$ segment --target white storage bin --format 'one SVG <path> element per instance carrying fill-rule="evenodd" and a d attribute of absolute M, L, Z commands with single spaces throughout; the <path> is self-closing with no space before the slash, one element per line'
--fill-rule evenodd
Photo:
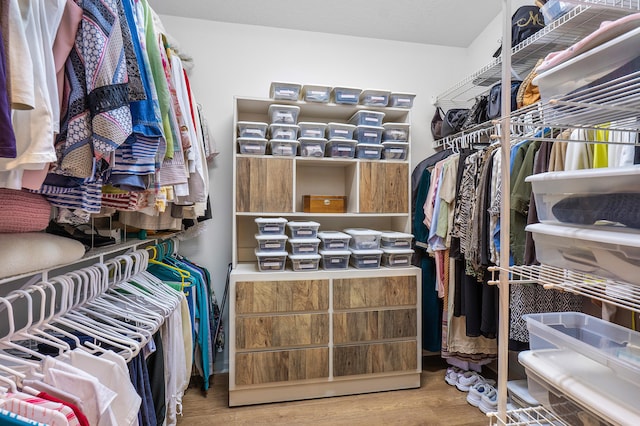
<path fill-rule="evenodd" d="M 299 122 L 298 125 L 300 130 L 299 135 L 302 138 L 324 138 L 327 126 L 327 123 L 311 122 Z"/>
<path fill-rule="evenodd" d="M 327 139 L 353 139 L 353 134 L 355 130 L 356 126 L 351 124 L 340 123 L 330 122 L 327 128 Z"/>
<path fill-rule="evenodd" d="M 324 157 L 325 153 L 325 148 L 327 143 L 327 139 L 323 138 L 304 138 L 299 138 L 300 146 L 300 155 L 303 157 Z"/>
<path fill-rule="evenodd" d="M 354 105 L 358 104 L 360 95 L 362 93 L 362 89 L 345 87 L 334 87 L 332 91 L 333 99 L 336 104 L 347 104 Z"/>
<path fill-rule="evenodd" d="M 533 175 L 526 178 L 526 182 L 531 182 L 539 220 L 543 223 L 564 223 L 582 226 L 595 225 L 623 225 L 634 228 L 640 229 L 640 216 L 628 213 L 640 211 L 640 165 L 617 168 L 605 168 L 560 172 L 550 172 Z"/>
<path fill-rule="evenodd" d="M 293 271 L 317 271 L 319 268 L 319 264 L 321 257 L 319 254 L 302 254 L 298 255 L 291 254 L 289 257 L 291 261 Z"/>
<path fill-rule="evenodd" d="M 237 138 L 239 149 L 240 154 L 245 154 L 264 155 L 266 152 L 267 143 L 267 139 L 249 138 Z"/>
<path fill-rule="evenodd" d="M 382 262 L 382 266 L 393 267 L 407 267 L 412 265 L 412 259 L 414 250 L 410 249 L 394 249 L 390 248 L 388 249 L 383 249 Z"/>
<path fill-rule="evenodd" d="M 379 249 L 373 249 L 365 250 L 351 249 L 350 264 L 355 267 L 359 269 L 375 269 L 380 268 L 381 260 L 383 253 L 383 251 Z"/>
<path fill-rule="evenodd" d="M 238 137 L 247 138 L 255 138 L 262 139 L 266 138 L 267 131 L 268 125 L 267 123 L 260 122 L 242 121 L 237 122 L 238 132 Z"/>
<path fill-rule="evenodd" d="M 371 144 L 381 144 L 382 133 L 385 128 L 378 126 L 358 125 L 355 130 L 354 135 L 354 139 L 358 141 L 358 143 Z"/>
<path fill-rule="evenodd" d="M 389 107 L 405 108 L 409 109 L 412 108 L 414 100 L 416 96 L 415 94 L 407 93 L 391 93 L 389 97 Z"/>
<path fill-rule="evenodd" d="M 353 140 L 341 139 L 332 139 L 328 141 L 327 146 L 325 152 L 326 156 L 330 157 L 339 158 L 354 158 L 356 149 L 357 141 Z"/>
<path fill-rule="evenodd" d="M 355 113 L 348 119 L 349 123 L 358 126 L 362 125 L 371 126 L 381 126 L 384 118 L 385 114 L 384 112 L 364 110 L 360 110 Z"/>
<path fill-rule="evenodd" d="M 407 160 L 408 150 L 409 144 L 405 142 L 392 142 L 388 141 L 386 142 L 382 142 L 383 147 L 383 151 L 382 155 L 384 159 L 399 160 Z"/>
<path fill-rule="evenodd" d="M 256 234 L 255 237 L 258 244 L 258 251 L 262 252 L 271 251 L 276 251 L 281 252 L 286 250 L 286 243 L 288 239 L 287 235 L 273 234 L 275 235 L 262 234 Z"/>
<path fill-rule="evenodd" d="M 287 219 L 280 217 L 272 218 L 268 218 L 261 217 L 254 219 L 258 227 L 258 231 L 260 235 L 275 235 L 284 234 L 285 230 L 285 226 L 288 222 Z"/>
<path fill-rule="evenodd" d="M 386 107 L 389 102 L 389 97 L 391 92 L 386 90 L 367 89 L 363 90 L 360 96 L 360 104 L 367 106 L 375 106 Z"/>
<path fill-rule="evenodd" d="M 574 8 L 576 4 L 570 4 L 572 3 L 556 0 L 549 0 L 540 8 L 541 13 L 542 13 L 544 18 L 545 24 L 549 24 Z"/>
<path fill-rule="evenodd" d="M 271 124 L 269 127 L 269 131 L 271 139 L 290 140 L 296 140 L 298 136 L 299 126 L 294 124 Z"/>
<path fill-rule="evenodd" d="M 351 236 L 342 232 L 336 231 L 323 231 L 318 233 L 318 237 L 321 241 L 323 250 L 328 251 L 343 251 L 348 249 Z"/>
<path fill-rule="evenodd" d="M 291 238 L 295 239 L 304 238 L 317 238 L 317 234 L 320 224 L 316 222 L 312 221 L 290 221 L 286 224 L 290 232 Z"/>
<path fill-rule="evenodd" d="M 272 124 L 296 124 L 300 110 L 300 106 L 291 105 L 287 105 L 271 104 L 268 109 L 268 115 L 269 119 Z"/>
<path fill-rule="evenodd" d="M 348 269 L 351 252 L 348 250 L 321 250 L 320 253 L 322 260 L 323 269 L 328 270 L 337 270 Z"/>
<path fill-rule="evenodd" d="M 345 233 L 351 236 L 350 243 L 350 247 L 354 249 L 361 250 L 378 249 L 380 246 L 380 239 L 382 232 L 374 230 L 362 228 L 351 228 L 343 230 Z"/>
<path fill-rule="evenodd" d="M 295 140 L 271 139 L 269 142 L 271 155 L 276 156 L 287 156 L 289 157 L 298 155 L 297 154 L 299 142 Z"/>
<path fill-rule="evenodd" d="M 270 86 L 270 98 L 278 100 L 291 100 L 295 101 L 299 99 L 302 86 L 296 83 L 278 82 L 272 82 Z"/>
<path fill-rule="evenodd" d="M 330 86 L 314 85 L 304 85 L 302 89 L 302 93 L 303 99 L 307 102 L 313 102 L 328 103 L 330 100 L 332 88 Z"/>
<path fill-rule="evenodd" d="M 374 144 L 358 143 L 356 147 L 356 157 L 360 159 L 377 160 L 381 158 L 382 146 L 381 144 Z"/>
<path fill-rule="evenodd" d="M 288 240 L 291 247 L 291 254 L 297 255 L 316 254 L 318 253 L 318 249 L 320 242 L 320 238 L 293 238 Z"/>
<path fill-rule="evenodd" d="M 564 96 L 580 89 L 586 89 L 589 85 L 596 84 L 603 85 L 624 75 L 628 75 L 637 71 L 640 61 L 640 56 L 637 47 L 640 43 L 640 28 L 636 28 L 613 39 L 574 57 L 548 70 L 541 70 L 540 74 L 533 80 L 533 84 L 538 85 L 542 101 L 546 103 L 553 99 L 574 100 L 572 96 Z M 588 124 L 592 118 L 583 114 L 589 114 L 589 110 L 585 111 L 582 107 L 568 106 L 559 104 L 545 113 L 545 120 L 551 123 L 564 124 L 575 124 L 577 120 L 586 120 Z M 617 99 L 615 105 L 631 109 L 640 109 L 640 96 L 623 96 L 623 99 Z"/>
<path fill-rule="evenodd" d="M 255 254 L 257 258 L 259 271 L 264 272 L 268 271 L 275 272 L 280 271 L 284 271 L 286 263 L 287 255 L 288 254 L 286 251 L 278 252 L 269 251 L 265 252 L 261 252 L 256 250 Z"/>
<path fill-rule="evenodd" d="M 531 232 L 535 245 L 537 258 L 541 263 L 622 281 L 636 285 L 640 285 L 640 231 L 628 229 L 624 231 L 589 229 L 558 225 L 552 225 L 539 223 L 526 226 L 526 231 Z"/>
<path fill-rule="evenodd" d="M 392 231 L 383 231 L 380 237 L 380 247 L 383 249 L 407 249 L 411 248 L 412 241 L 414 236 L 411 234 Z"/>
<path fill-rule="evenodd" d="M 384 130 L 383 131 L 382 140 L 385 141 L 408 142 L 409 135 L 410 125 L 409 123 L 384 123 L 382 126 Z"/>

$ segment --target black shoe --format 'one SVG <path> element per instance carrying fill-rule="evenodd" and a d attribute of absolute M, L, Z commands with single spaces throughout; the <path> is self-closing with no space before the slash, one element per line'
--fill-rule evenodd
<path fill-rule="evenodd" d="M 87 224 L 74 225 L 57 223 L 51 220 L 45 232 L 56 235 L 73 239 L 80 242 L 84 245 L 86 250 L 93 248 L 106 246 L 115 244 L 116 240 L 112 237 L 101 236 L 91 225 Z"/>

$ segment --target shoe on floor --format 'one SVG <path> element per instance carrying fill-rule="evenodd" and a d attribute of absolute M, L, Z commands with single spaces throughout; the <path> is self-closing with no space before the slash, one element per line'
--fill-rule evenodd
<path fill-rule="evenodd" d="M 468 392 L 471 387 L 477 383 L 487 383 L 491 385 L 495 385 L 495 381 L 490 379 L 486 379 L 478 373 L 474 371 L 467 371 L 459 377 L 456 386 L 460 391 Z"/>
<path fill-rule="evenodd" d="M 490 412 L 496 412 L 498 408 L 497 397 L 497 391 L 494 387 L 493 389 L 481 396 L 481 398 L 478 407 L 482 412 L 486 414 Z"/>
<path fill-rule="evenodd" d="M 457 383 L 459 378 L 464 372 L 463 370 L 457 367 L 453 366 L 454 367 L 449 367 L 446 372 L 445 378 L 445 382 L 450 385 L 455 387 Z"/>
<path fill-rule="evenodd" d="M 483 395 L 485 395 L 494 390 L 493 386 L 487 383 L 483 382 L 478 382 L 472 386 L 469 390 L 467 397 L 467 402 L 473 406 L 478 407 L 481 401 Z"/>

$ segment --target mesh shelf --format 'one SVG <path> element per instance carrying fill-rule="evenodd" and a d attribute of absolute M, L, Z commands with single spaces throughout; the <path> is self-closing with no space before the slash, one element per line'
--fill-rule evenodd
<path fill-rule="evenodd" d="M 520 425 L 571 426 L 553 413 L 541 406 L 537 407 L 531 407 L 507 411 L 506 416 L 504 421 L 498 417 L 498 413 L 489 413 L 490 421 L 490 425 L 496 425 L 515 426 Z"/>

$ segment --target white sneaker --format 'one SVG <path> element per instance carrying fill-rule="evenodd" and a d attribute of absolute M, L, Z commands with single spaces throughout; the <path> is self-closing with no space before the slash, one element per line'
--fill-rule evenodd
<path fill-rule="evenodd" d="M 490 412 L 496 412 L 498 408 L 497 397 L 497 390 L 494 388 L 488 392 L 481 397 L 478 407 L 482 412 L 486 414 Z"/>
<path fill-rule="evenodd" d="M 456 386 L 460 391 L 468 392 L 471 387 L 477 383 L 487 383 L 491 385 L 495 385 L 495 380 L 486 379 L 478 373 L 474 371 L 467 371 L 459 377 Z"/>
<path fill-rule="evenodd" d="M 467 397 L 467 402 L 474 407 L 478 407 L 483 395 L 488 394 L 492 390 L 494 390 L 493 386 L 487 383 L 483 382 L 478 382 L 470 388 Z"/>
<path fill-rule="evenodd" d="M 447 368 L 447 369 L 445 377 L 445 382 L 450 385 L 454 387 L 457 383 L 458 379 L 464 372 L 464 370 L 454 366 Z"/>

